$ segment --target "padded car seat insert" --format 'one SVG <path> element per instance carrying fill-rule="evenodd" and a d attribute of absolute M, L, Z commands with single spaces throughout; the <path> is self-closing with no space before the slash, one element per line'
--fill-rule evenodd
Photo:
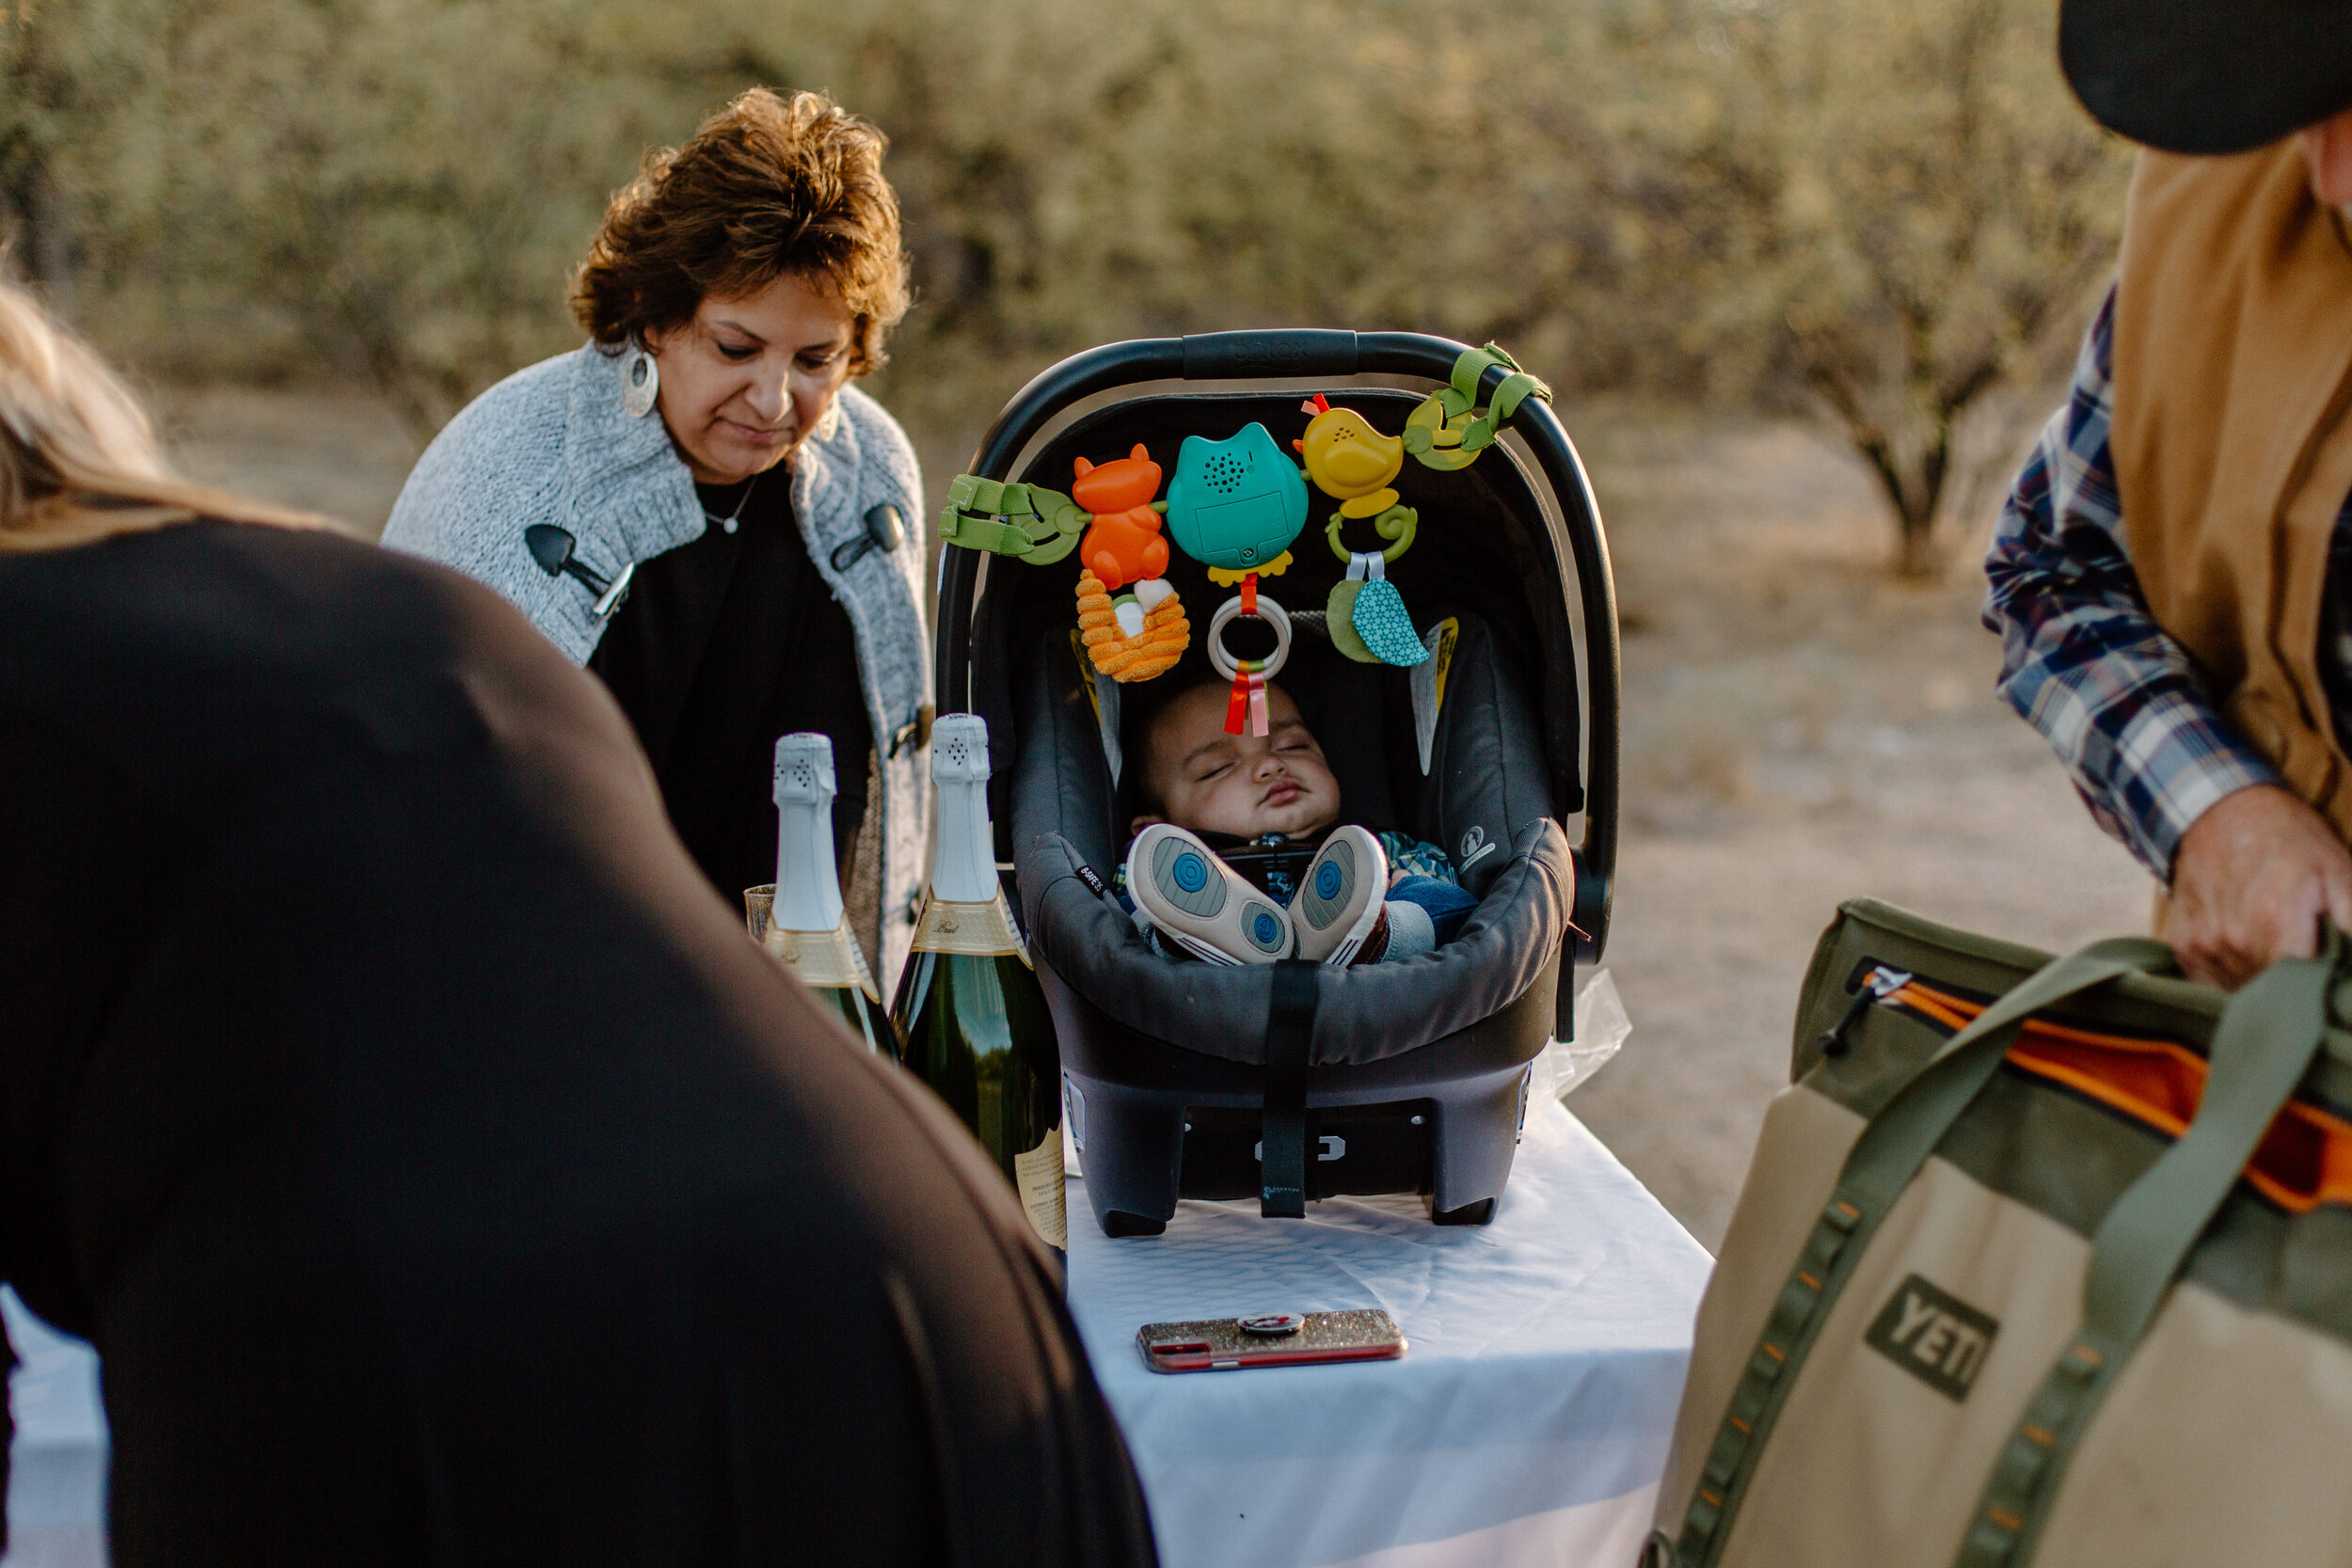
<path fill-rule="evenodd" d="M 1505 1184 L 1524 1109 L 1528 1065 L 1549 1040 L 1574 878 L 1565 837 L 1551 816 L 1532 707 L 1480 617 L 1463 614 L 1426 779 L 1420 775 L 1405 673 L 1354 664 L 1304 639 L 1284 681 L 1328 748 L 1351 817 L 1403 827 L 1455 852 L 1465 886 L 1483 899 L 1454 943 L 1409 962 L 1333 970 L 1297 960 L 1238 969 L 1172 961 L 1154 954 L 1104 890 L 1123 850 L 1130 791 L 1112 784 L 1094 703 L 1065 628 L 1047 629 L 1016 673 L 1020 746 L 1008 801 L 1027 923 L 1062 1046 L 1068 1116 L 1098 1220 L 1110 1234 L 1150 1234 L 1166 1225 L 1179 1198 L 1259 1195 L 1267 1214 L 1299 1215 L 1306 1200 L 1345 1193 L 1425 1192 L 1440 1223 L 1484 1222 Z M 1351 809 L 1364 800 L 1394 804 L 1388 823 Z"/>

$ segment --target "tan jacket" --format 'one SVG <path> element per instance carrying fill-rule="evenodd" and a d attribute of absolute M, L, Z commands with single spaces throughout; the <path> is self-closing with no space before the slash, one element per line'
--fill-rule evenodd
<path fill-rule="evenodd" d="M 2352 762 L 2334 732 L 2318 660 L 2330 538 L 2352 480 L 2352 255 L 2342 217 L 2311 196 L 2306 162 L 2293 139 L 2231 158 L 2144 153 L 2130 196 L 2115 309 L 2112 447 L 2127 550 L 2153 618 L 2195 657 L 2224 715 L 2275 765 L 2288 785 L 2352 838 Z"/>

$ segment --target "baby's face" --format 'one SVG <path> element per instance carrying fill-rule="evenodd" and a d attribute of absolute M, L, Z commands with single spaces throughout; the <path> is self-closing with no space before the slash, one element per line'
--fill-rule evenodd
<path fill-rule="evenodd" d="M 1266 689 L 1269 734 L 1232 736 L 1223 730 L 1230 692 L 1214 685 L 1202 685 L 1173 700 L 1156 718 L 1150 732 L 1147 764 L 1152 791 L 1163 804 L 1165 817 L 1137 816 L 1134 828 L 1163 819 L 1184 829 L 1250 838 L 1275 831 L 1295 837 L 1311 836 L 1336 822 L 1341 807 L 1339 784 L 1290 697 L 1277 687 Z"/>

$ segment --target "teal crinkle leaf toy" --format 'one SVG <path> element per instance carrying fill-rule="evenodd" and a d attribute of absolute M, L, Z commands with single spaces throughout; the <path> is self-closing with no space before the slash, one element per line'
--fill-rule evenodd
<path fill-rule="evenodd" d="M 1386 579 L 1379 555 L 1373 554 L 1359 558 L 1366 577 L 1355 595 L 1347 616 L 1363 645 L 1380 662 L 1406 669 L 1420 664 L 1430 657 L 1394 585 Z M 1350 576 L 1354 578 L 1359 566 L 1352 562 Z"/>

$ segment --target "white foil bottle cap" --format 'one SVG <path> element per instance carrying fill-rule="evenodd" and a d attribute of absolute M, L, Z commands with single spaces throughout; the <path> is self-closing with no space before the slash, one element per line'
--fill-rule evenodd
<path fill-rule="evenodd" d="M 938 716 L 932 731 L 931 778 L 937 784 L 984 783 L 991 777 L 986 720 L 975 713 L 956 713 Z"/>
<path fill-rule="evenodd" d="M 774 749 L 772 798 L 779 806 L 792 802 L 831 800 L 837 792 L 831 740 L 822 733 L 793 733 L 779 736 Z"/>

